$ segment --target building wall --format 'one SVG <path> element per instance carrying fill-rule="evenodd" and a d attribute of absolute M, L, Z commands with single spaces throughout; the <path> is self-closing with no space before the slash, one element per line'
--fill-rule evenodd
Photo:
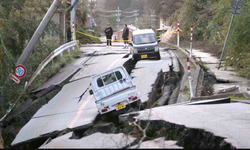
<path fill-rule="evenodd" d="M 58 43 L 61 45 L 65 44 L 66 40 L 66 21 L 65 23 L 66 19 L 65 21 L 66 18 L 63 13 L 59 12 L 55 12 L 51 19 L 52 20 L 56 23 L 60 25 L 60 28 L 62 33 L 61 37 L 59 34 L 57 37 L 52 37 L 58 39 Z"/>
<path fill-rule="evenodd" d="M 123 40 L 122 36 L 123 32 L 124 31 L 119 31 L 118 34 L 118 40 Z M 132 38 L 132 31 L 129 31 L 129 40 L 133 39 Z M 116 35 L 117 35 L 117 34 L 116 33 Z"/>

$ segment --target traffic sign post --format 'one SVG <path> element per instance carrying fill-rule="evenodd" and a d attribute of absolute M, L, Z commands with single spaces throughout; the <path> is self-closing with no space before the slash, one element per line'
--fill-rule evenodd
<path fill-rule="evenodd" d="M 21 65 L 17 65 L 15 71 L 15 76 L 20 79 L 20 78 L 24 77 L 26 73 L 26 69 L 25 66 Z"/>

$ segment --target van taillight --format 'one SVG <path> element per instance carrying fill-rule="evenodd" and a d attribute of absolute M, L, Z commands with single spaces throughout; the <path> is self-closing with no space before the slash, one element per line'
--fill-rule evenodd
<path fill-rule="evenodd" d="M 134 96 L 128 98 L 133 101 L 136 100 L 137 100 L 137 96 L 133 97 Z"/>
<path fill-rule="evenodd" d="M 109 110 L 106 108 L 104 109 L 102 109 L 102 113 L 106 112 L 107 111 Z"/>
<path fill-rule="evenodd" d="M 105 106 L 103 110 L 102 108 L 102 113 L 107 112 L 109 108 L 109 106 L 106 106 L 106 108 Z"/>

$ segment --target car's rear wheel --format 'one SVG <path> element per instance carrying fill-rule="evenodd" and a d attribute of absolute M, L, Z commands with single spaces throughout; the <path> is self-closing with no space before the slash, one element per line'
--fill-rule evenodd
<path fill-rule="evenodd" d="M 132 60 L 136 60 L 134 61 L 138 60 L 138 58 L 134 53 L 132 56 Z"/>

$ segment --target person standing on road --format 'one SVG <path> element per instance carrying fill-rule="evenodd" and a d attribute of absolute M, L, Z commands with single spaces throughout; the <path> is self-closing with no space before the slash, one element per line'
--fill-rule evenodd
<path fill-rule="evenodd" d="M 72 41 L 71 37 L 72 35 L 70 27 L 67 29 L 67 42 L 68 42 Z"/>
<path fill-rule="evenodd" d="M 107 47 L 111 47 L 112 46 L 111 42 L 112 44 L 112 40 L 113 30 L 109 23 L 108 22 L 107 27 L 104 32 L 105 32 L 107 41 Z"/>
<path fill-rule="evenodd" d="M 124 24 L 123 32 L 122 37 L 124 41 L 124 48 L 128 48 L 128 43 L 129 29 L 127 28 L 127 24 Z"/>

